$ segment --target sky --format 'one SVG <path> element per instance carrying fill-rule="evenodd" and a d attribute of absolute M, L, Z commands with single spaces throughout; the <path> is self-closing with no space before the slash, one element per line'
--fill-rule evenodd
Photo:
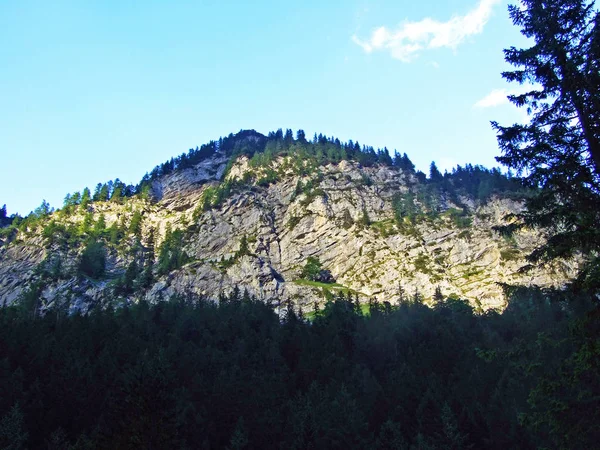
<path fill-rule="evenodd" d="M 507 125 L 524 120 L 524 113 L 506 101 L 506 95 L 518 88 L 503 81 L 501 71 L 510 70 L 503 57 L 502 49 L 526 43 L 508 16 L 506 0 L 388 0 L 220 1 L 105 0 L 101 2 L 4 0 L 0 4 L 0 203 L 6 203 L 8 213 L 27 214 L 45 199 L 54 207 L 60 207 L 66 194 L 116 178 L 135 184 L 157 164 L 208 141 L 248 128 L 264 133 L 280 128 L 303 129 L 309 137 L 315 132 L 407 154 L 420 170 L 427 171 L 432 160 L 443 170 L 468 163 L 495 166 L 499 152 L 490 119 Z"/>

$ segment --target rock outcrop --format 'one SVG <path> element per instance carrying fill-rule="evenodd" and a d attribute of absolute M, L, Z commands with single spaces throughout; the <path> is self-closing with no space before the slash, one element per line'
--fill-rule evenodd
<path fill-rule="evenodd" d="M 123 296 L 132 301 L 143 299 L 156 302 L 174 295 L 198 295 L 217 300 L 221 292 L 229 292 L 236 286 L 266 301 L 279 302 L 290 300 L 302 304 L 323 300 L 326 293 L 349 292 L 364 301 L 370 297 L 389 302 L 418 293 L 428 302 L 438 286 L 445 295 L 456 295 L 483 309 L 504 307 L 505 299 L 501 284 L 521 284 L 547 287 L 561 285 L 574 274 L 576 266 L 563 263 L 522 273 L 518 270 L 525 264 L 524 256 L 543 239 L 538 232 L 523 232 L 510 241 L 493 231 L 493 227 L 502 223 L 507 213 L 520 211 L 519 201 L 496 197 L 481 205 L 465 197 L 461 203 L 470 205 L 468 224 L 457 224 L 450 213 L 458 206 L 446 198 L 440 215 L 435 219 L 421 221 L 408 230 L 399 228 L 394 219 L 392 200 L 394 194 L 407 192 L 409 184 L 417 183 L 414 174 L 386 166 L 362 167 L 357 163 L 346 161 L 321 167 L 319 172 L 301 176 L 286 166 L 285 157 L 273 163 L 280 176 L 269 185 L 235 185 L 250 170 L 247 158 L 241 156 L 225 175 L 228 158 L 218 153 L 195 167 L 176 172 L 153 182 L 152 193 L 157 203 L 128 198 L 125 204 L 97 201 L 90 206 L 95 218 L 103 213 L 107 226 L 118 221 L 128 224 L 134 211 L 142 212 L 142 243 L 153 229 L 157 248 L 168 227 L 185 231 L 184 249 L 191 261 L 182 267 L 155 279 L 152 285 Z M 46 246 L 39 230 L 0 246 L 0 303 L 11 304 L 29 286 L 40 277 L 38 268 L 43 261 L 60 254 L 64 267 L 75 267 L 82 247 Z M 102 281 L 73 275 L 74 270 L 67 270 L 46 285 L 41 294 L 45 306 L 61 301 L 79 309 L 112 301 L 111 281 L 123 273 L 132 259 L 133 238 L 126 238 L 121 246 L 109 249 L 107 274 Z M 337 282 L 328 286 L 299 279 L 302 268 L 309 256 L 317 257 Z M 232 193 L 217 207 L 202 210 L 203 194 L 208 188 L 217 186 L 224 176 L 235 186 Z M 310 180 L 312 190 L 297 192 L 298 181 L 305 185 Z M 55 213 L 55 220 L 83 221 L 83 214 L 61 220 Z M 242 239 L 246 241 L 248 250 L 240 254 Z"/>

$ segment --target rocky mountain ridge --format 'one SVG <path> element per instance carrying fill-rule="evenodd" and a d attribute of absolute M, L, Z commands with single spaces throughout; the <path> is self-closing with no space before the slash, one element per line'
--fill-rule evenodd
<path fill-rule="evenodd" d="M 444 295 L 454 295 L 468 300 L 479 309 L 502 308 L 506 302 L 501 283 L 559 287 L 575 273 L 575 264 L 560 263 L 522 273 L 525 257 L 543 238 L 538 232 L 529 231 L 507 240 L 492 229 L 505 221 L 506 214 L 520 211 L 521 201 L 497 194 L 483 203 L 467 196 L 451 196 L 441 191 L 438 200 L 439 215 L 412 220 L 395 215 L 396 198 L 408 195 L 423 182 L 414 172 L 383 164 L 363 165 L 351 159 L 310 167 L 285 151 L 258 168 L 250 155 L 229 155 L 218 151 L 195 165 L 153 179 L 150 198 L 133 197 L 118 201 L 97 201 L 67 217 L 56 212 L 45 218 L 42 224 L 4 240 L 0 247 L 0 304 L 10 304 L 33 292 L 41 298 L 39 309 L 60 305 L 69 309 L 87 310 L 90 306 L 143 299 L 153 302 L 176 295 L 195 295 L 217 300 L 220 293 L 229 292 L 236 287 L 271 303 L 291 301 L 306 308 L 338 292 L 350 293 L 365 302 L 370 298 L 393 302 L 416 295 L 429 302 L 438 287 Z M 106 267 L 99 278 L 78 274 L 86 239 L 102 220 L 106 230 L 120 229 L 123 236 L 111 243 L 104 231 Z M 300 278 L 308 257 L 316 257 L 337 281 L 332 285 Z M 178 251 L 186 257 L 173 268 L 157 271 L 158 253 L 171 255 Z M 166 236 L 178 235 L 179 248 L 164 250 Z M 140 280 L 144 266 L 149 274 L 143 284 Z M 121 287 L 130 270 L 131 285 Z M 76 228 L 84 239 L 73 238 Z"/>

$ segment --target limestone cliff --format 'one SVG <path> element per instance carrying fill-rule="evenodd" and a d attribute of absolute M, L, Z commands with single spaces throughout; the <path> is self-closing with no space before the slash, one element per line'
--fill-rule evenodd
<path fill-rule="evenodd" d="M 65 217 L 56 212 L 46 220 L 73 227 L 82 225 L 86 214 L 96 220 L 102 215 L 108 229 L 117 222 L 127 229 L 136 211 L 142 215 L 141 235 L 124 237 L 118 244 L 106 247 L 106 272 L 99 280 L 80 275 L 76 269 L 84 244 L 48 239 L 40 228 L 18 233 L 0 244 L 0 303 L 12 304 L 28 288 L 35 285 L 42 299 L 42 308 L 59 304 L 66 308 L 86 309 L 91 305 L 103 305 L 115 300 L 114 284 L 134 259 L 141 265 L 156 261 L 157 256 L 143 251 L 153 247 L 158 249 L 167 229 L 183 231 L 183 249 L 189 258 L 186 264 L 165 274 L 155 272 L 151 284 L 117 296 L 124 300 L 135 301 L 141 299 L 156 301 L 178 294 L 194 294 L 217 300 L 220 292 L 229 292 L 236 286 L 266 301 L 281 302 L 290 299 L 298 304 L 313 303 L 336 291 L 351 292 L 363 301 L 373 296 L 382 301 L 396 302 L 400 295 L 413 296 L 417 291 L 428 302 L 438 286 L 444 295 L 452 294 L 468 300 L 481 309 L 502 308 L 505 300 L 500 283 L 546 286 L 559 286 L 575 273 L 576 266 L 562 263 L 521 273 L 519 269 L 526 264 L 524 257 L 542 238 L 538 232 L 524 232 L 509 241 L 493 231 L 493 227 L 502 223 L 507 213 L 520 211 L 520 201 L 497 195 L 482 203 L 466 196 L 456 200 L 441 196 L 440 214 L 403 226 L 394 215 L 393 195 L 405 193 L 420 182 L 413 172 L 379 164 L 364 168 L 356 160 L 324 165 L 302 174 L 293 168 L 285 155 L 277 158 L 267 167 L 253 168 L 245 155 L 233 159 L 219 152 L 198 164 L 152 181 L 152 200 L 133 197 L 120 202 L 92 202 L 88 209 Z M 336 284 L 325 285 L 300 279 L 300 273 L 309 255 L 317 257 L 336 279 Z M 225 183 L 233 187 L 217 206 L 207 205 L 207 194 Z M 261 172 L 277 171 L 277 180 L 261 182 Z M 456 221 L 456 213 L 464 210 L 464 220 Z M 248 250 L 239 252 L 243 240 Z M 53 267 L 54 275 L 48 277 L 49 267 Z"/>

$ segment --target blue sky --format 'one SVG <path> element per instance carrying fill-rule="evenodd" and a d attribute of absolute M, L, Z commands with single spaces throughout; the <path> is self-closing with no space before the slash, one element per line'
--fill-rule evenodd
<path fill-rule="evenodd" d="M 26 214 L 45 199 L 59 208 L 66 193 L 115 178 L 134 184 L 158 163 L 198 145 L 242 129 L 255 129 L 263 133 L 280 128 L 304 129 L 309 136 L 316 132 L 404 152 L 424 171 L 433 159 L 441 169 L 468 162 L 493 167 L 498 150 L 489 120 L 512 124 L 524 115 L 504 100 L 511 87 L 502 80 L 500 72 L 509 68 L 503 61 L 502 48 L 523 45 L 523 38 L 509 20 L 506 0 L 390 1 L 344 0 L 288 2 L 272 1 L 235 2 L 211 1 L 52 1 L 5 0 L 0 3 L 0 146 L 1 157 L 0 204 L 6 203 L 8 212 Z"/>

